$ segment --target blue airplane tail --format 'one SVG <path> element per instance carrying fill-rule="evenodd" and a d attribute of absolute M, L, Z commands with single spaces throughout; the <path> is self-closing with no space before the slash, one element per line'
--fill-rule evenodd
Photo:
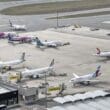
<path fill-rule="evenodd" d="M 42 42 L 40 41 L 38 37 L 36 37 L 36 45 L 39 46 L 44 46 Z"/>
<path fill-rule="evenodd" d="M 11 41 L 12 41 L 12 37 L 14 37 L 10 34 L 8 34 L 8 40 Z"/>
<path fill-rule="evenodd" d="M 23 52 L 21 56 L 21 59 L 24 63 L 25 59 L 25 52 Z"/>

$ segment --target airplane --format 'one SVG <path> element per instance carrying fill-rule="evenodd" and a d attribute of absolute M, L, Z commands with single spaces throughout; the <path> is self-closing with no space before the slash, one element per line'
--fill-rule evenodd
<path fill-rule="evenodd" d="M 100 70 L 101 66 L 100 65 L 96 68 L 98 69 L 94 72 L 86 75 L 80 76 L 79 76 L 74 73 L 73 72 L 74 78 L 73 78 L 68 82 L 72 82 L 74 86 L 77 84 L 89 85 L 91 80 L 95 79 L 96 78 L 101 75 Z"/>
<path fill-rule="evenodd" d="M 69 42 L 65 43 L 63 43 L 59 41 L 42 41 L 44 42 L 40 41 L 40 40 L 37 36 L 36 39 L 36 46 L 39 47 L 48 47 L 57 48 L 59 46 L 69 45 L 70 43 Z"/>
<path fill-rule="evenodd" d="M 4 39 L 8 37 L 8 34 L 11 34 L 16 35 L 16 33 L 14 32 L 0 32 L 0 39 Z"/>
<path fill-rule="evenodd" d="M 12 34 L 8 34 L 8 43 L 12 43 L 16 42 L 23 43 L 28 43 L 32 42 L 33 38 L 28 36 L 13 36 Z"/>
<path fill-rule="evenodd" d="M 14 28 L 12 29 L 18 31 L 23 30 L 21 31 L 26 31 L 26 25 L 20 25 L 14 24 L 10 21 L 12 20 L 9 20 L 10 27 Z"/>
<path fill-rule="evenodd" d="M 26 68 L 25 70 L 20 73 L 23 79 L 24 78 L 30 77 L 35 78 L 39 78 L 46 75 L 49 75 L 55 71 L 53 71 L 54 67 L 53 69 L 54 63 L 54 59 L 53 59 L 48 67 L 46 67 L 35 69 L 31 69 L 31 70 Z"/>
<path fill-rule="evenodd" d="M 102 51 L 98 48 L 95 49 L 97 49 L 97 53 L 93 55 L 97 56 L 102 57 L 110 58 L 110 52 L 105 52 L 107 51 L 103 52 L 100 52 Z"/>
<path fill-rule="evenodd" d="M 5 38 L 5 33 L 4 32 L 0 32 L 0 39 Z"/>
<path fill-rule="evenodd" d="M 24 62 L 25 60 L 25 52 L 23 52 L 21 58 L 19 59 L 8 61 L 3 61 L 5 62 L 1 61 L 0 62 L 0 69 L 4 69 L 5 68 L 9 70 L 10 70 L 12 66 L 17 65 Z"/>

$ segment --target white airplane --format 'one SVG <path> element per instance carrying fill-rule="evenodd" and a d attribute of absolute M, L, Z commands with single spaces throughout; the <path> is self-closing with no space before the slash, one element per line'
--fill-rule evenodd
<path fill-rule="evenodd" d="M 3 61 L 5 62 L 1 61 L 0 64 L 0 69 L 2 69 L 8 67 L 10 70 L 11 68 L 12 67 L 10 66 L 17 65 L 24 62 L 25 60 L 25 53 L 23 51 L 21 58 L 19 59 L 14 60 L 10 61 Z"/>
<path fill-rule="evenodd" d="M 63 43 L 59 41 L 40 41 L 40 40 L 37 36 L 36 38 L 36 46 L 39 47 L 51 47 L 55 48 L 59 46 L 69 45 L 70 43 L 69 42 Z"/>
<path fill-rule="evenodd" d="M 103 52 L 100 52 L 102 51 L 98 48 L 95 49 L 97 49 L 97 53 L 93 55 L 96 55 L 94 56 L 105 57 L 110 58 L 110 52 L 105 52 L 107 51 Z"/>
<path fill-rule="evenodd" d="M 74 77 L 75 78 L 73 78 L 68 82 L 72 82 L 75 87 L 75 84 L 81 84 L 85 85 L 83 84 L 87 85 L 90 84 L 90 81 L 96 78 L 101 75 L 100 70 L 101 66 L 98 66 L 96 71 L 94 73 L 86 74 L 88 75 L 79 76 L 73 73 Z"/>
<path fill-rule="evenodd" d="M 43 67 L 43 68 L 28 70 L 30 69 L 25 69 L 25 71 L 22 71 L 21 74 L 22 78 L 30 77 L 35 78 L 39 78 L 46 75 L 49 75 L 54 72 L 53 68 L 54 70 L 53 65 L 54 67 L 54 59 L 53 59 L 48 67 Z"/>
<path fill-rule="evenodd" d="M 17 31 L 21 30 L 24 30 L 25 32 L 26 28 L 26 25 L 21 25 L 13 24 L 9 19 L 10 27 L 14 28 L 12 29 Z"/>

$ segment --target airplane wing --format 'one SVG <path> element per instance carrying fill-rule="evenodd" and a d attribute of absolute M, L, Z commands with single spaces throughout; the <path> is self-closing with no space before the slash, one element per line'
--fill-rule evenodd
<path fill-rule="evenodd" d="M 79 78 L 79 76 L 77 74 L 73 73 L 73 75 L 75 78 Z"/>
<path fill-rule="evenodd" d="M 96 82 L 100 80 L 96 80 L 92 79 L 90 80 L 84 80 L 87 81 L 92 82 Z"/>
<path fill-rule="evenodd" d="M 29 71 L 29 69 L 27 68 L 23 69 L 26 71 Z"/>

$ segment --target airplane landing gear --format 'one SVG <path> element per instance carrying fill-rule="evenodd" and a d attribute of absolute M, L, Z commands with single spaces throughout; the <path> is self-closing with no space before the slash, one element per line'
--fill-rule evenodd
<path fill-rule="evenodd" d="M 1 69 L 3 70 L 11 70 L 12 69 L 11 66 L 6 66 Z"/>

